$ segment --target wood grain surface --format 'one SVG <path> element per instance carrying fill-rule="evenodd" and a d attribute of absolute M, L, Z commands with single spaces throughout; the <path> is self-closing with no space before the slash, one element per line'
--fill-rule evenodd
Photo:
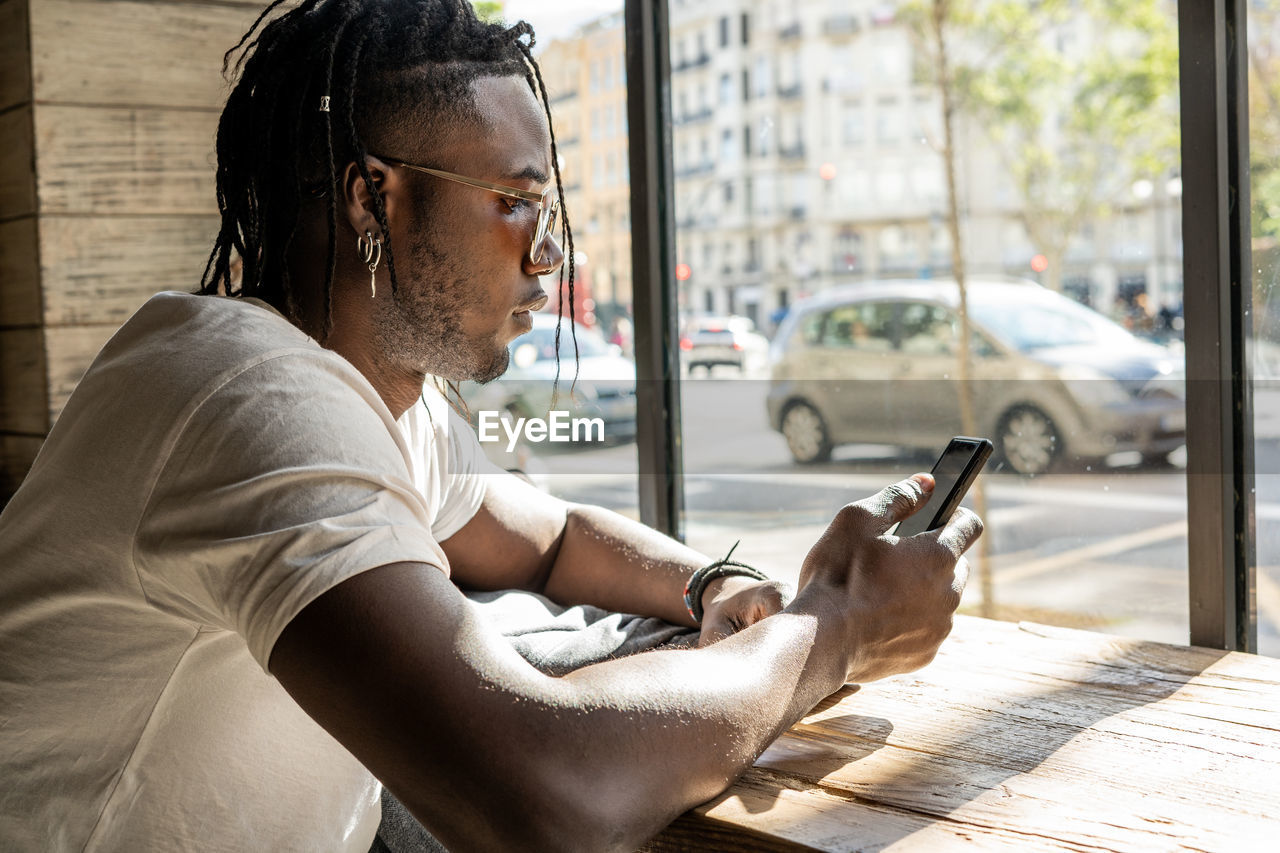
<path fill-rule="evenodd" d="M 815 710 L 776 742 L 729 792 L 678 820 L 646 849 L 787 850 L 1256 850 L 1276 849 L 1280 823 L 1280 660 L 1117 638 L 1088 632 L 958 617 L 955 632 L 933 664 L 918 673 L 845 690 Z"/>
<path fill-rule="evenodd" d="M 31 6 L 31 23 L 35 100 L 40 103 L 189 107 L 216 111 L 228 91 L 221 70 L 223 53 L 234 45 L 267 3 L 263 2 L 102 2 L 98 0 L 40 0 Z"/>
<path fill-rule="evenodd" d="M 218 226 L 217 215 L 201 216 L 42 216 L 40 234 L 41 277 L 44 295 L 44 321 L 52 325 L 121 324 L 154 293 L 163 290 L 193 291 L 197 286 Z"/>
<path fill-rule="evenodd" d="M 31 58 L 27 13 L 28 0 L 0 0 L 0 111 L 30 102 L 32 95 Z"/>
<path fill-rule="evenodd" d="M 41 323 L 42 309 L 40 292 L 37 223 L 35 216 L 29 215 L 18 219 L 0 222 L 0 327 L 32 326 Z"/>

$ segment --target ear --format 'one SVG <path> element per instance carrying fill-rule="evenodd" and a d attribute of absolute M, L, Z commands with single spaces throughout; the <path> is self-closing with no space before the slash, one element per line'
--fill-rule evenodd
<path fill-rule="evenodd" d="M 342 175 L 343 209 L 350 225 L 360 237 L 368 230 L 376 235 L 381 235 L 382 229 L 378 221 L 373 194 L 355 162 L 349 162 Z M 403 202 L 403 181 L 399 170 L 393 169 L 376 157 L 366 154 L 365 164 L 382 200 L 389 226 L 395 221 L 400 206 Z"/>

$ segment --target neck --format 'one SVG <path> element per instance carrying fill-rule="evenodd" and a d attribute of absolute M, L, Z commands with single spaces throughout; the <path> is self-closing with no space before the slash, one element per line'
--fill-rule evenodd
<path fill-rule="evenodd" d="M 372 335 L 372 330 L 366 329 L 358 322 L 349 321 L 340 324 L 336 322 L 333 331 L 322 345 L 347 359 L 371 384 L 390 412 L 397 419 L 420 398 L 427 374 L 396 364 L 390 363 L 369 343 L 377 338 Z"/>

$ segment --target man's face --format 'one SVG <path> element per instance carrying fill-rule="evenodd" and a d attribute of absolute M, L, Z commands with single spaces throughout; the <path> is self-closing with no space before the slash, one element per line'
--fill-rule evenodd
<path fill-rule="evenodd" d="M 529 250 L 538 215 L 537 204 L 513 199 L 482 189 L 419 173 L 410 173 L 419 192 L 408 215 L 391 224 L 399 291 L 395 300 L 378 300 L 379 349 L 396 363 L 452 380 L 490 381 L 505 372 L 509 357 L 507 343 L 532 328 L 530 313 L 547 301 L 537 276 L 556 270 L 564 256 L 549 236 L 539 262 L 532 261 Z M 476 105 L 489 131 L 452 134 L 419 164 L 538 193 L 551 181 L 550 138 L 542 109 L 522 77 L 484 77 L 473 83 Z M 411 159 L 414 153 L 395 154 Z"/>

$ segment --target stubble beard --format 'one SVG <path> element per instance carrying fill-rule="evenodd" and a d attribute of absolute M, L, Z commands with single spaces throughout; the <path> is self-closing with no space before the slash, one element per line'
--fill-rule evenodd
<path fill-rule="evenodd" d="M 495 379 L 506 371 L 510 356 L 507 347 L 492 340 L 468 338 L 458 322 L 477 301 L 467 297 L 476 291 L 460 264 L 439 249 L 430 234 L 420 234 L 406 255 L 414 269 L 398 269 L 398 291 L 390 301 L 382 304 L 378 319 L 378 348 L 392 363 L 411 366 L 417 370 L 452 381 L 472 380 L 483 383 Z M 416 275 L 417 270 L 430 270 L 432 275 Z"/>

